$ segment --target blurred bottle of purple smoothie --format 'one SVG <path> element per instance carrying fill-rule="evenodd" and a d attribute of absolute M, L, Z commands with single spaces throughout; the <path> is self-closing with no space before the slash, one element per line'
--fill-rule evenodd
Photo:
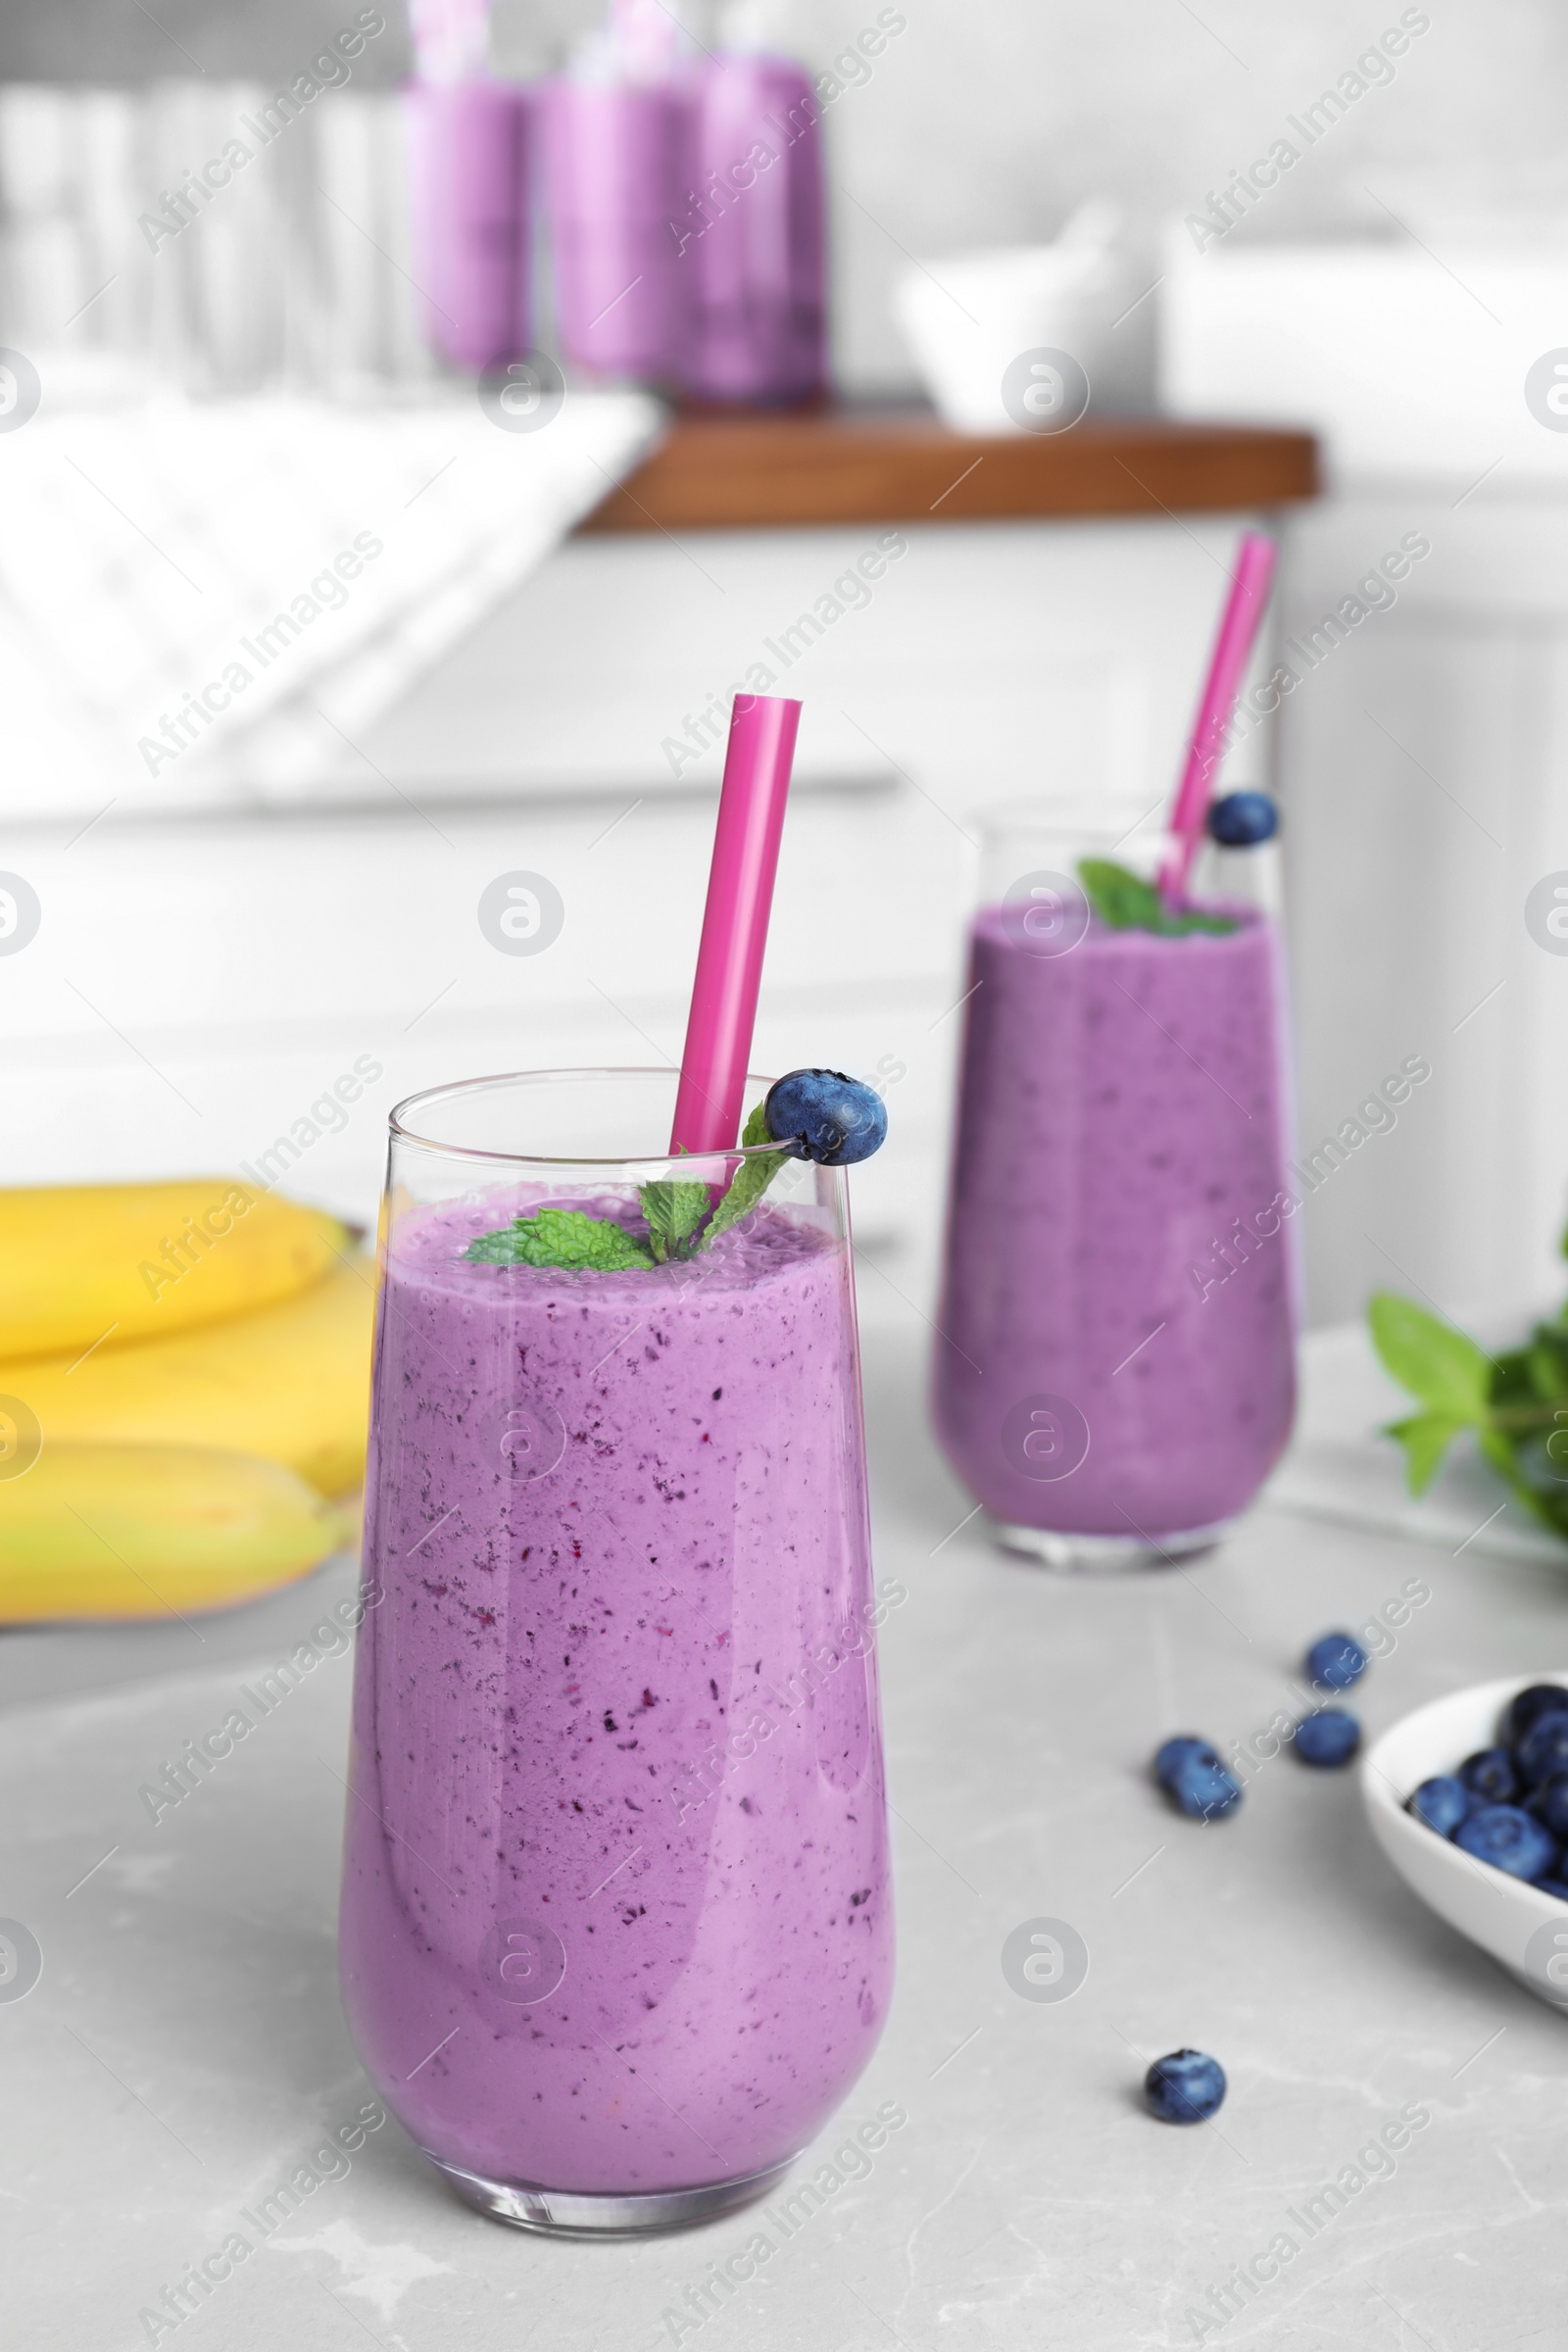
<path fill-rule="evenodd" d="M 545 92 L 546 164 L 558 330 L 564 356 L 599 379 L 648 382 L 718 404 L 786 405 L 816 396 L 826 379 L 824 197 L 820 107 L 809 75 L 750 37 L 744 12 L 730 11 L 716 50 L 700 54 L 659 0 L 613 0 L 609 23 Z"/>
<path fill-rule="evenodd" d="M 759 1208 L 691 1262 L 609 1274 L 470 1263 L 467 1245 L 547 1200 L 636 1224 L 639 1182 L 727 1176 L 723 1159 L 615 1164 L 670 1128 L 672 1073 L 557 1073 L 445 1089 L 402 1106 L 394 1135 L 377 1325 L 364 1568 L 370 1596 L 357 1659 L 340 1947 L 345 2009 L 366 2068 L 423 2153 L 480 2210 L 526 2227 L 621 2231 L 700 2219 L 763 2194 L 840 2102 L 876 2046 L 891 1993 L 892 1931 L 874 1636 L 889 1599 L 872 1591 L 844 1173 L 791 1163 Z"/>
<path fill-rule="evenodd" d="M 1075 879 L 1080 856 L 1106 857 L 1152 874 L 1161 846 L 1048 816 L 1010 816 L 990 830 L 987 890 L 972 929 L 934 1383 L 935 1424 L 950 1459 L 1008 1544 L 1058 1565 L 1119 1565 L 1203 1546 L 1253 1498 L 1290 1434 L 1295 1402 L 1296 1195 L 1288 1169 L 1283 958 L 1274 924 L 1254 908 L 1229 906 L 1234 931 L 1170 937 L 1102 924 Z"/>
<path fill-rule="evenodd" d="M 411 19 L 416 50 L 416 77 L 403 91 L 409 154 L 415 267 L 429 346 L 456 367 L 475 374 L 504 365 L 528 351 L 532 333 L 529 238 L 529 100 L 523 87 L 488 77 L 488 8 L 483 0 L 413 0 Z"/>
<path fill-rule="evenodd" d="M 694 337 L 684 379 L 690 393 L 715 403 L 786 405 L 816 397 L 826 385 L 825 220 L 821 111 L 810 77 L 797 64 L 761 50 L 726 46 L 705 63 L 696 80 L 693 182 L 675 224 L 681 258 L 696 279 Z"/>
<path fill-rule="evenodd" d="M 673 223 L 685 205 L 693 169 L 695 50 L 661 0 L 612 0 L 608 24 L 578 50 L 568 71 L 543 86 L 541 99 L 555 313 L 561 356 L 599 381 L 639 381 L 675 390 L 683 382 L 692 350 L 696 294 L 695 273 L 683 266 Z"/>

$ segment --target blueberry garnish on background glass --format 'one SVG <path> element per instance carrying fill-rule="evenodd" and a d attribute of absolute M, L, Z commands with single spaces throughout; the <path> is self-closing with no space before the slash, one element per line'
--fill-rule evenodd
<path fill-rule="evenodd" d="M 1270 839 L 1277 831 L 1279 819 L 1277 807 L 1269 795 L 1253 790 L 1239 790 L 1215 800 L 1208 810 L 1207 830 L 1217 845 L 1229 848 L 1254 847 Z"/>

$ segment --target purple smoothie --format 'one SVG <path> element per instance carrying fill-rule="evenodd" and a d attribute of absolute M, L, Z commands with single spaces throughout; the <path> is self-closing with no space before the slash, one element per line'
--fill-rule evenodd
<path fill-rule="evenodd" d="M 1005 1524 L 1135 1541 L 1215 1527 L 1249 1503 L 1285 1444 L 1294 1413 L 1294 1277 L 1282 1090 L 1280 956 L 1272 928 L 1250 913 L 1231 934 L 1168 937 L 1093 923 L 1071 952 L 1043 956 L 1022 942 L 1015 914 L 983 908 L 974 922 L 934 1395 L 937 1429 L 950 1459 L 987 1510 Z M 1239 1218 L 1248 1243 L 1230 1241 Z"/>
<path fill-rule="evenodd" d="M 861 2071 L 879 2035 L 891 1988 L 892 1936 L 851 1272 L 845 1247 L 804 1213 L 762 1206 L 692 1263 L 612 1275 L 466 1264 L 466 1244 L 516 1214 L 519 1197 L 492 1192 L 476 1201 L 408 1211 L 392 1231 L 379 1318 L 365 1572 L 383 1594 L 361 1631 L 341 1936 L 344 2002 L 367 2068 L 416 2140 L 438 2161 L 497 2181 L 624 2196 L 733 2180 L 785 2162 L 810 2138 Z M 624 1216 L 625 1201 L 571 1202 Z"/>

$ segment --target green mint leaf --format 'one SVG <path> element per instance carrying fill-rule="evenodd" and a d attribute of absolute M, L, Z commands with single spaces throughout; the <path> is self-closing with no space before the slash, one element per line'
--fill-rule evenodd
<path fill-rule="evenodd" d="M 1468 1425 L 1486 1421 L 1492 1375 L 1491 1360 L 1472 1340 L 1409 1300 L 1389 1293 L 1378 1293 L 1369 1303 L 1368 1318 L 1372 1340 L 1385 1368 L 1428 1408 Z"/>
<path fill-rule="evenodd" d="M 1469 1424 L 1452 1416 L 1429 1412 L 1385 1426 L 1383 1434 L 1395 1439 L 1404 1446 L 1406 1454 L 1406 1479 L 1410 1494 L 1419 1496 L 1430 1486 L 1451 1443 Z"/>
<path fill-rule="evenodd" d="M 524 1264 L 536 1267 L 575 1270 L 617 1271 L 654 1266 L 654 1255 L 613 1220 L 592 1217 L 584 1212 L 544 1207 L 531 1216 L 515 1218 L 512 1226 L 478 1237 L 464 1253 L 469 1262 L 500 1265 Z"/>
<path fill-rule="evenodd" d="M 1085 858 L 1079 861 L 1078 876 L 1096 914 L 1107 927 L 1159 929 L 1166 912 L 1156 888 L 1124 867 L 1108 859 Z"/>
<path fill-rule="evenodd" d="M 755 1156 L 743 1160 L 716 1207 L 700 1246 L 706 1250 L 720 1233 L 727 1230 L 755 1208 L 781 1166 L 794 1155 L 785 1150 L 755 1152 Z M 751 1150 L 772 1142 L 761 1103 L 753 1108 L 740 1139 L 742 1146 Z"/>
<path fill-rule="evenodd" d="M 673 1256 L 690 1254 L 680 1246 L 690 1240 L 709 1207 L 710 1188 L 702 1181 L 670 1179 L 652 1181 L 640 1188 L 639 1200 L 649 1226 L 650 1247 L 657 1261 L 662 1263 Z"/>
<path fill-rule="evenodd" d="M 1078 864 L 1078 877 L 1098 918 L 1111 929 L 1139 928 L 1165 936 L 1181 936 L 1199 932 L 1225 936 L 1240 927 L 1234 918 L 1193 910 L 1176 911 L 1169 908 L 1154 886 L 1116 862 L 1086 857 Z"/>

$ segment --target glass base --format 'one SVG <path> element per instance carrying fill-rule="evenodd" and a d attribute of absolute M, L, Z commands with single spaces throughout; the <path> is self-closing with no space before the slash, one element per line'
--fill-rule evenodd
<path fill-rule="evenodd" d="M 713 2185 L 638 2194 L 556 2190 L 529 2184 L 494 2180 L 447 2163 L 425 2150 L 421 2151 L 465 2202 L 493 2219 L 523 2229 L 560 2236 L 627 2237 L 686 2227 L 711 2220 L 767 2195 L 797 2160 L 794 2156 L 769 2169 Z"/>
<path fill-rule="evenodd" d="M 988 1524 L 996 1542 L 1006 1550 L 1024 1554 L 1055 1570 L 1070 1572 L 1110 1572 L 1153 1568 L 1209 1549 L 1221 1542 L 1235 1522 L 1231 1520 L 1202 1528 L 1146 1538 L 1139 1535 L 1123 1537 L 1039 1529 L 997 1521 L 988 1517 Z"/>

